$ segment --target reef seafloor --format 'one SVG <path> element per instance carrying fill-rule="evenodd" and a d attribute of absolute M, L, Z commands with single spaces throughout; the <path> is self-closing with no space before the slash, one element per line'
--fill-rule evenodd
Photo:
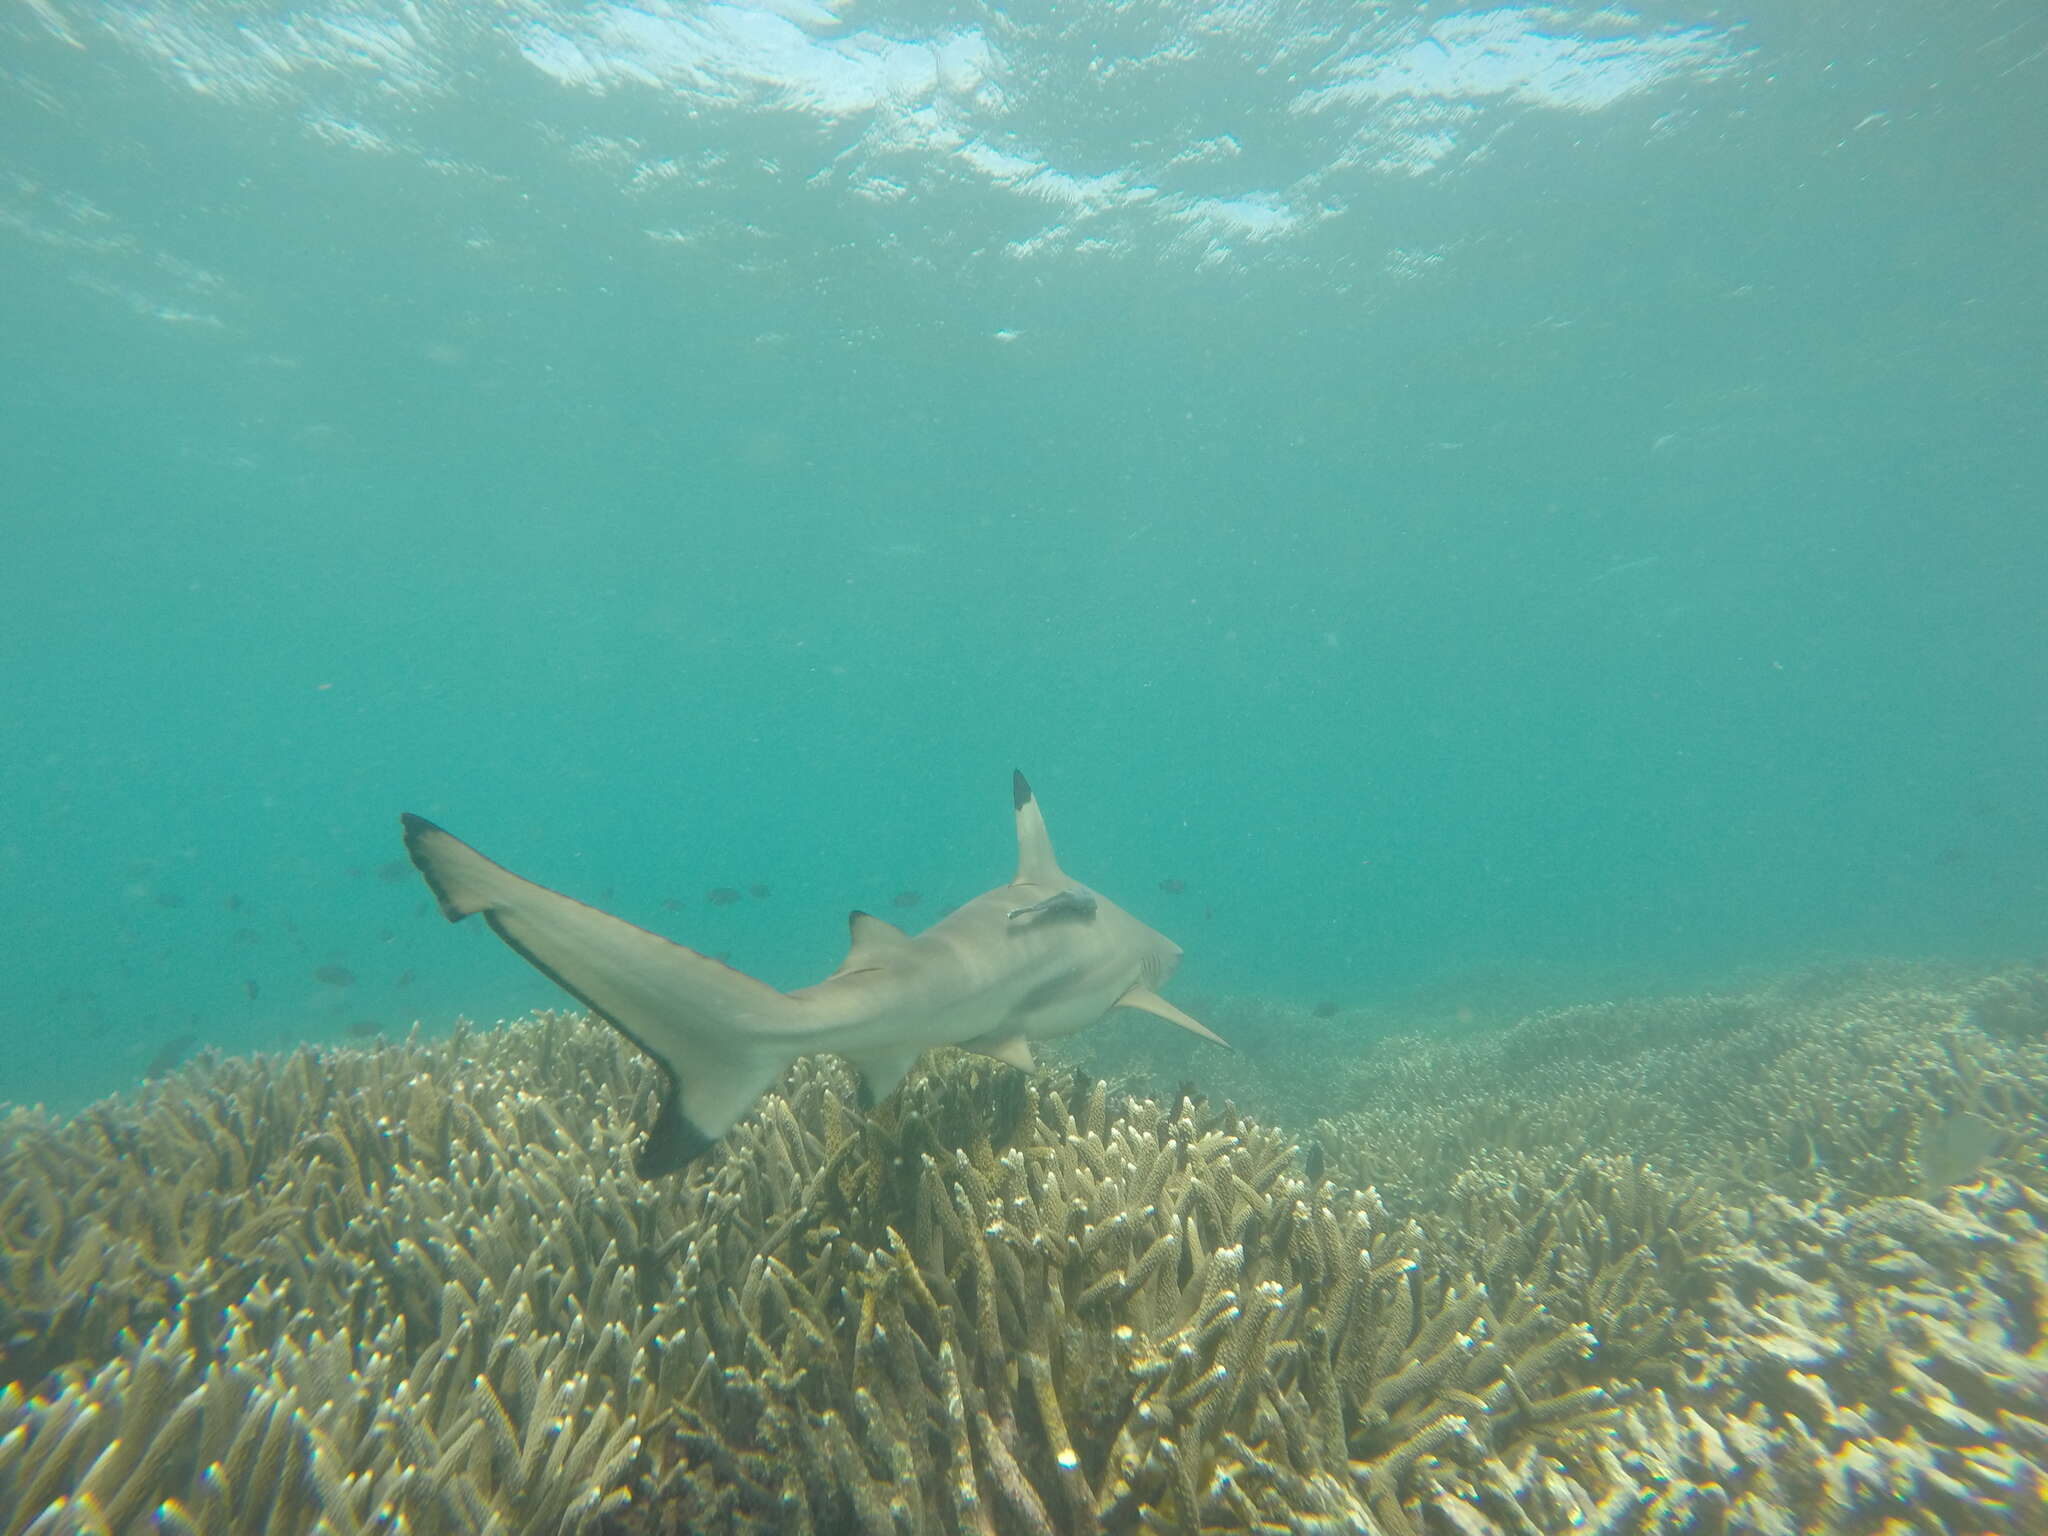
<path fill-rule="evenodd" d="M 1407 1030 L 1272 1008 L 1238 1056 L 1205 1059 L 1203 1087 L 1131 1093 L 1158 1064 L 1155 1034 L 1113 1025 L 1037 1074 L 941 1052 L 872 1114 L 836 1059 L 806 1062 L 714 1154 L 667 1182 L 637 1181 L 628 1154 L 656 1089 L 649 1068 L 610 1030 L 562 1015 L 449 1038 L 195 1062 L 66 1120 L 16 1109 L 0 1144 L 0 1532 L 950 1532 L 1761 1533 L 2048 1533 L 2048 973 L 1870 965 L 1784 979 L 1738 994 L 1565 1008 L 1491 1028 Z"/>

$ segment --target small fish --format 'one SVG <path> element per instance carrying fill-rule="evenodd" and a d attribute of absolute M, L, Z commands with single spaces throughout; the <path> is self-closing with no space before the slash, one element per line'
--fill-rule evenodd
<path fill-rule="evenodd" d="M 759 900 L 768 898 L 771 894 L 771 889 L 767 884 L 756 883 L 749 886 L 748 895 L 753 899 Z"/>
<path fill-rule="evenodd" d="M 677 898 L 665 898 L 661 904 L 664 910 L 679 912 L 684 909 L 684 903 Z"/>
<path fill-rule="evenodd" d="M 410 864 L 402 860 L 390 860 L 379 864 L 375 871 L 377 877 L 382 883 L 397 884 L 407 880 L 412 872 Z"/>
<path fill-rule="evenodd" d="M 378 1021 L 365 1019 L 353 1022 L 347 1026 L 345 1033 L 349 1038 L 360 1040 L 381 1036 L 383 1028 Z"/>
<path fill-rule="evenodd" d="M 189 1032 L 174 1036 L 162 1045 L 151 1059 L 144 1072 L 145 1079 L 156 1079 L 167 1075 L 178 1067 L 191 1053 L 197 1042 L 197 1035 Z"/>
<path fill-rule="evenodd" d="M 164 908 L 174 909 L 184 906 L 184 897 L 173 892 L 164 891 L 156 893 L 153 899 L 155 905 Z"/>
<path fill-rule="evenodd" d="M 248 928 L 242 928 L 234 931 L 232 937 L 236 943 L 244 945 L 254 945 L 262 942 L 262 936 L 258 931 Z"/>
<path fill-rule="evenodd" d="M 915 890 L 901 890 L 892 899 L 892 905 L 899 909 L 907 909 L 917 906 L 921 900 L 921 893 Z"/>
<path fill-rule="evenodd" d="M 224 898 L 223 905 L 223 910 L 230 913 L 234 912 L 240 909 L 242 902 L 238 894 L 231 893 Z"/>
<path fill-rule="evenodd" d="M 338 987 L 347 987 L 353 984 L 355 980 L 353 973 L 345 967 L 338 964 L 327 964 L 316 968 L 311 972 L 312 978 L 322 983 Z"/>
<path fill-rule="evenodd" d="M 1317 1003 L 1312 1010 L 1312 1016 L 1317 1019 L 1328 1019 L 1334 1017 L 1339 1011 L 1339 1005 L 1334 1001 L 1326 999 Z"/>
<path fill-rule="evenodd" d="M 1170 895 L 1178 895 L 1184 893 L 1186 889 L 1186 883 L 1179 878 L 1169 877 L 1159 881 L 1158 886 L 1161 891 Z"/>
<path fill-rule="evenodd" d="M 1096 899 L 1091 893 L 1069 889 L 1062 890 L 1047 898 L 1031 905 L 1012 909 L 1008 912 L 1008 919 L 1013 921 L 1021 917 L 1070 915 L 1086 919 L 1093 917 L 1097 906 Z"/>
<path fill-rule="evenodd" d="M 260 989 L 258 983 L 252 979 L 244 979 L 242 986 L 246 999 L 252 1002 L 257 999 Z"/>
<path fill-rule="evenodd" d="M 397 976 L 393 983 L 394 987 L 405 987 L 411 984 L 415 978 L 415 972 L 411 969 L 406 969 Z"/>
<path fill-rule="evenodd" d="M 742 899 L 739 890 L 726 887 L 718 887 L 707 892 L 706 899 L 708 903 L 717 906 L 726 906 L 736 903 Z"/>

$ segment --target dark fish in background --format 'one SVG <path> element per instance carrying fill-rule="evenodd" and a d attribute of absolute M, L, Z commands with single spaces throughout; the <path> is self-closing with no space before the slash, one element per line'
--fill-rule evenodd
<path fill-rule="evenodd" d="M 345 1033 L 349 1038 L 360 1040 L 378 1037 L 382 1034 L 382 1026 L 378 1021 L 365 1019 L 353 1022 L 347 1026 Z"/>
<path fill-rule="evenodd" d="M 684 903 L 674 898 L 666 898 L 661 905 L 665 910 L 679 912 L 683 910 Z"/>
<path fill-rule="evenodd" d="M 771 894 L 771 889 L 767 884 L 756 883 L 749 886 L 748 895 L 752 898 L 758 900 L 768 898 Z"/>
<path fill-rule="evenodd" d="M 380 929 L 377 936 L 380 942 L 387 943 L 395 942 L 395 932 L 388 928 Z"/>
<path fill-rule="evenodd" d="M 349 969 L 337 964 L 327 964 L 315 968 L 311 973 L 313 979 L 328 985 L 339 987 L 347 987 L 354 983 L 355 977 Z"/>
<path fill-rule="evenodd" d="M 1328 1019 L 1333 1017 L 1340 1011 L 1337 1003 L 1327 999 L 1318 1002 L 1311 1012 L 1316 1019 Z"/>
<path fill-rule="evenodd" d="M 917 906 L 921 899 L 921 893 L 914 890 L 904 890 L 898 892 L 892 899 L 892 905 L 899 909 L 906 909 Z"/>
<path fill-rule="evenodd" d="M 244 945 L 253 945 L 262 942 L 262 936 L 258 931 L 248 928 L 242 928 L 234 931 L 232 936 L 235 942 Z"/>
<path fill-rule="evenodd" d="M 741 900 L 741 893 L 735 889 L 720 886 L 707 892 L 706 899 L 708 903 L 718 906 L 731 905 Z"/>
<path fill-rule="evenodd" d="M 395 884 L 406 881 L 412 873 L 411 866 L 404 860 L 388 860 L 378 865 L 375 871 L 377 878 L 384 883 Z"/>
<path fill-rule="evenodd" d="M 1184 881 L 1178 878 L 1168 877 L 1159 881 L 1159 889 L 1166 894 L 1175 895 L 1182 894 L 1187 889 Z"/>
<path fill-rule="evenodd" d="M 156 893 L 153 898 L 155 905 L 165 908 L 178 908 L 184 905 L 184 897 L 172 892 L 165 891 Z"/>
<path fill-rule="evenodd" d="M 146 1080 L 161 1078 L 177 1068 L 192 1052 L 197 1043 L 197 1034 L 187 1032 L 175 1036 L 165 1042 L 158 1050 L 145 1068 L 144 1076 Z"/>
<path fill-rule="evenodd" d="M 246 1000 L 253 1001 L 259 996 L 259 984 L 254 979 L 244 979 L 242 985 Z"/>
<path fill-rule="evenodd" d="M 223 905 L 223 910 L 231 913 L 239 910 L 242 904 L 241 899 L 238 894 L 231 893 L 224 898 Z"/>
<path fill-rule="evenodd" d="M 345 868 L 346 875 L 352 879 L 361 879 L 366 872 L 361 865 L 352 865 Z"/>
<path fill-rule="evenodd" d="M 415 972 L 411 969 L 406 969 L 397 976 L 393 983 L 394 987 L 406 987 L 415 979 Z"/>

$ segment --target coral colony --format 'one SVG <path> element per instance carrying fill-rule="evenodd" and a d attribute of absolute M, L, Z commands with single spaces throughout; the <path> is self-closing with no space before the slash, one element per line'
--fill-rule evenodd
<path fill-rule="evenodd" d="M 1328 1070 L 1335 1019 L 1293 1021 L 1345 1108 L 1300 1142 L 1215 1099 L 1128 1095 L 1098 1075 L 939 1051 L 872 1111 L 836 1057 L 806 1058 L 699 1163 L 654 1184 L 632 1174 L 632 1145 L 661 1087 L 657 1070 L 612 1029 L 548 1015 L 494 1031 L 239 1060 L 203 1056 L 66 1122 L 15 1110 L 0 1148 L 4 1392 L 0 1392 L 0 1531 L 970 1533 L 1193 1532 L 1519 1533 L 2038 1533 L 2048 1528 L 2048 1167 L 2048 976 L 2023 970 L 1973 982 L 1908 971 L 1800 981 L 1750 995 L 1564 1010 L 1488 1036 L 1386 1038 Z"/>

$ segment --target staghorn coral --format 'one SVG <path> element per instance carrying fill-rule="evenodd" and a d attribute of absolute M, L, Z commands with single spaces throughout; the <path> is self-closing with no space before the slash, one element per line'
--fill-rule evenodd
<path fill-rule="evenodd" d="M 1897 967 L 1850 970 L 1835 990 L 1806 974 L 1743 996 L 1669 999 L 1583 1006 L 1532 1016 L 1493 1034 L 1455 1039 L 1400 1037 L 1370 1043 L 1355 1054 L 1350 1108 L 1321 1122 L 1315 1131 L 1335 1173 L 1350 1183 L 1374 1183 L 1397 1209 L 1434 1207 L 1469 1168 L 1486 1172 L 1507 1153 L 1538 1160 L 1538 1182 L 1553 1183 L 1585 1155 L 1619 1156 L 1699 1178 L 1744 1202 L 1772 1192 L 1800 1198 L 1840 1188 L 1865 1196 L 1923 1193 L 1926 1170 L 1915 1161 L 1930 1121 L 1962 1109 L 2012 1140 L 2011 1157 L 2043 1146 L 2039 1127 L 2048 1115 L 2048 1045 L 1988 1033 L 1976 1023 L 1988 987 L 2004 996 L 2040 973 L 2007 972 L 1982 985 Z"/>
<path fill-rule="evenodd" d="M 630 1175 L 630 1141 L 655 1085 L 612 1033 L 560 1015 L 448 1041 L 196 1063 L 65 1123 L 16 1111 L 0 1146 L 0 1533 L 106 1530 L 1058 1533 L 1077 1531 L 1804 1533 L 2039 1530 L 2048 1437 L 2042 1051 L 1968 1023 L 1964 982 L 1904 992 L 1892 971 L 1654 1012 L 1573 1009 L 1493 1039 L 1400 1048 L 1392 1088 L 1303 1151 L 1227 1105 L 1122 1097 L 1097 1077 L 938 1055 L 872 1114 L 836 1062 L 807 1063 L 689 1177 L 648 1185 Z M 1678 1116 L 1671 1102 L 1719 1074 L 1729 1091 Z"/>

